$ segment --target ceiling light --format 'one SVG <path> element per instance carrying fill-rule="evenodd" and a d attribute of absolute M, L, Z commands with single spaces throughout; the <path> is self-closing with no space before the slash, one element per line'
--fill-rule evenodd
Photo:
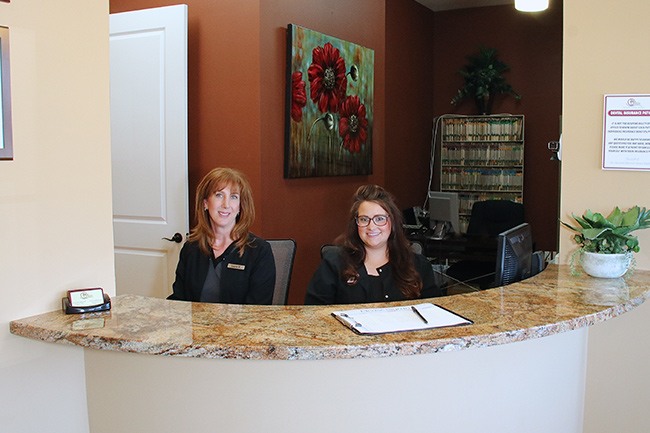
<path fill-rule="evenodd" d="M 542 11 L 547 9 L 549 4 L 549 0 L 515 0 L 515 8 L 520 11 L 525 12 L 537 12 Z"/>

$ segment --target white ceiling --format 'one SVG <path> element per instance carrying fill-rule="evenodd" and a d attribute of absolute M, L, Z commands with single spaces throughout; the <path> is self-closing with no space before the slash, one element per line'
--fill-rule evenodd
<path fill-rule="evenodd" d="M 415 0 L 419 3 L 434 11 L 440 11 L 445 10 L 467 8 L 488 6 L 492 6 L 510 4 L 514 4 L 514 0 Z"/>

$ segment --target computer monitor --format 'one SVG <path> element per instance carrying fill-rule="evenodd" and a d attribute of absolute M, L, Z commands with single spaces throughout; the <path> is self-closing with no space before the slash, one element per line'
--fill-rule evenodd
<path fill-rule="evenodd" d="M 450 233 L 460 234 L 459 213 L 459 198 L 458 193 L 452 192 L 428 191 L 428 198 L 430 227 L 434 229 L 434 237 L 441 238 Z"/>
<path fill-rule="evenodd" d="M 524 223 L 500 233 L 497 238 L 497 250 L 495 277 L 494 286 L 504 286 L 527 278 L 531 276 L 531 271 L 533 251 L 532 235 L 529 223 Z"/>

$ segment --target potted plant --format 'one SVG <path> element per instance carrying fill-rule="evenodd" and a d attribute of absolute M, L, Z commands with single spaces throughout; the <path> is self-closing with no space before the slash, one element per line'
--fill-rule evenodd
<path fill-rule="evenodd" d="M 632 254 L 640 250 L 638 238 L 631 234 L 638 230 L 650 228 L 650 211 L 643 207 L 635 206 L 625 211 L 621 211 L 619 207 L 615 207 L 611 213 L 606 217 L 601 214 L 588 210 L 581 216 L 571 215 L 578 225 L 571 225 L 561 221 L 562 225 L 577 233 L 572 238 L 581 247 L 575 252 L 580 254 L 580 263 L 587 274 L 597 277 L 608 278 L 614 278 L 622 276 L 627 270 L 632 262 Z M 570 262 L 574 269 L 575 253 Z"/>
<path fill-rule="evenodd" d="M 509 85 L 502 74 L 510 68 L 498 58 L 496 49 L 490 48 L 480 48 L 478 54 L 467 57 L 469 63 L 462 69 L 458 72 L 464 77 L 464 86 L 458 90 L 457 94 L 451 101 L 451 105 L 456 105 L 465 98 L 473 98 L 476 104 L 479 114 L 491 114 L 492 105 L 494 100 L 494 96 L 498 94 L 505 94 L 512 95 L 516 100 L 520 100 L 521 96 Z"/>

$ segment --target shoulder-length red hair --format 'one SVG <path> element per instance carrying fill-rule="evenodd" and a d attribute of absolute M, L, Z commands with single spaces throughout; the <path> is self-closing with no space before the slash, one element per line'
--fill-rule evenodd
<path fill-rule="evenodd" d="M 211 246 L 214 241 L 214 236 L 209 213 L 205 210 L 204 202 L 209 196 L 226 187 L 240 194 L 240 210 L 231 234 L 240 255 L 243 255 L 244 248 L 249 244 L 249 232 L 255 218 L 255 211 L 250 184 L 244 174 L 237 170 L 229 168 L 215 168 L 205 175 L 197 187 L 195 199 L 195 210 L 196 224 L 190 233 L 189 240 L 198 242 L 200 249 L 208 256 L 211 252 Z"/>

